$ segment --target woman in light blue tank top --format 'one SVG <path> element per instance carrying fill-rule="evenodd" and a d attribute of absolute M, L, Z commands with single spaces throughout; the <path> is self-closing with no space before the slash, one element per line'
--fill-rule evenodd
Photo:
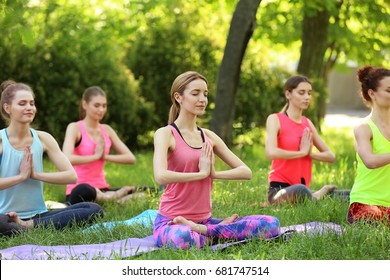
<path fill-rule="evenodd" d="M 11 81 L 6 81 L 1 84 L 1 114 L 9 125 L 0 131 L 0 235 L 10 236 L 16 233 L 41 225 L 48 227 L 52 225 L 57 229 L 61 229 L 74 223 L 90 223 L 103 214 L 100 206 L 94 203 L 81 203 L 59 210 L 48 211 L 45 204 L 43 194 L 43 183 L 56 184 L 64 184 L 76 182 L 77 176 L 69 161 L 62 152 L 53 136 L 48 133 L 32 129 L 30 125 L 35 117 L 36 111 L 34 100 L 34 95 L 30 87 L 24 84 Z M 43 172 L 43 156 L 45 152 L 58 171 L 52 172 Z"/>

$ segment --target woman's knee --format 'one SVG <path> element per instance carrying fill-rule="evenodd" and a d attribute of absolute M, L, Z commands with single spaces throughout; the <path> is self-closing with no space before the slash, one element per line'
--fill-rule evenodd
<path fill-rule="evenodd" d="M 83 183 L 76 186 L 72 191 L 69 197 L 69 200 L 70 204 L 74 204 L 82 202 L 92 202 L 96 200 L 96 189 L 90 185 L 88 184 Z"/>
<path fill-rule="evenodd" d="M 79 208 L 85 209 L 82 211 L 86 211 L 89 212 L 90 216 L 99 217 L 103 218 L 102 217 L 104 216 L 104 212 L 102 207 L 98 204 L 93 202 L 81 202 L 74 205 L 69 206 L 68 210 L 69 209 L 81 209 Z"/>

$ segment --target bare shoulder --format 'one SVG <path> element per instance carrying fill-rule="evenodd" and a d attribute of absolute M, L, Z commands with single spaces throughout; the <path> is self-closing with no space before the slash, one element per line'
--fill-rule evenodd
<path fill-rule="evenodd" d="M 78 123 L 76 122 L 72 122 L 68 124 L 66 130 L 67 133 L 77 134 L 80 133 L 80 129 Z"/>
<path fill-rule="evenodd" d="M 279 119 L 277 115 L 277 113 L 273 113 L 271 114 L 267 117 L 266 122 L 268 124 L 277 124 L 279 123 Z"/>
<path fill-rule="evenodd" d="M 67 125 L 67 129 L 79 129 L 79 126 L 77 122 L 72 122 Z"/>
<path fill-rule="evenodd" d="M 108 134 L 109 135 L 111 135 L 109 136 L 117 134 L 116 132 L 110 125 L 106 124 L 101 124 L 102 126 Z"/>
<path fill-rule="evenodd" d="M 370 137 L 372 136 L 372 132 L 370 126 L 366 123 L 360 123 L 354 128 L 354 132 L 355 136 L 359 135 L 362 136 L 366 135 Z"/>
<path fill-rule="evenodd" d="M 156 130 L 154 134 L 155 138 L 158 137 L 166 137 L 172 135 L 171 129 L 167 126 L 163 126 L 165 127 L 161 127 Z"/>
<path fill-rule="evenodd" d="M 44 131 L 38 130 L 36 130 L 38 136 L 41 141 L 45 142 L 49 141 L 53 141 L 54 140 L 55 142 L 55 138 L 49 133 Z"/>
<path fill-rule="evenodd" d="M 312 121 L 308 118 L 306 116 L 306 118 L 308 122 L 310 127 L 311 127 L 312 131 L 317 131 L 316 127 L 315 126 Z"/>
<path fill-rule="evenodd" d="M 171 130 L 168 126 L 164 126 L 166 127 L 162 127 L 156 130 L 154 134 L 154 140 L 155 146 L 157 143 L 157 145 L 165 143 L 164 145 L 169 145 L 167 146 L 173 147 L 175 146 L 175 142 L 172 131 Z"/>
<path fill-rule="evenodd" d="M 277 115 L 277 113 L 273 113 L 268 116 L 266 120 L 266 128 L 269 129 L 274 128 L 278 130 L 280 128 L 280 124 L 279 119 Z"/>
<path fill-rule="evenodd" d="M 43 146 L 45 151 L 51 150 L 59 145 L 57 141 L 50 133 L 43 131 L 36 130 L 37 134 Z"/>
<path fill-rule="evenodd" d="M 105 129 L 108 131 L 114 131 L 114 130 L 110 125 L 106 124 L 101 124 L 104 128 Z"/>
<path fill-rule="evenodd" d="M 202 128 L 207 137 L 208 137 L 213 144 L 214 145 L 220 142 L 223 142 L 222 138 L 217 134 L 213 131 L 209 129 Z"/>
<path fill-rule="evenodd" d="M 277 120 L 278 118 L 277 113 L 273 113 L 269 115 L 268 114 L 267 120 Z"/>

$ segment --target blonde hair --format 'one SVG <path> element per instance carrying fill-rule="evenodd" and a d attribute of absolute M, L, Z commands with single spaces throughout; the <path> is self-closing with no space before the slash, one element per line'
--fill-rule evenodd
<path fill-rule="evenodd" d="M 4 110 L 4 104 L 11 104 L 14 98 L 17 91 L 24 90 L 30 92 L 34 98 L 35 98 L 34 94 L 30 86 L 27 85 L 23 83 L 18 83 L 12 80 L 7 80 L 3 82 L 2 82 L 0 86 L 1 94 L 1 114 L 4 120 L 8 122 L 10 118 L 9 114 Z"/>
<path fill-rule="evenodd" d="M 169 124 L 173 123 L 177 118 L 179 114 L 180 110 L 180 104 L 176 101 L 175 96 L 176 91 L 178 94 L 183 95 L 185 89 L 188 84 L 195 80 L 200 79 L 206 82 L 207 86 L 208 85 L 208 81 L 207 80 L 204 76 L 197 72 L 193 71 L 188 71 L 183 73 L 176 77 L 172 84 L 170 94 L 171 92 L 171 98 L 172 104 L 169 112 L 168 123 Z"/>

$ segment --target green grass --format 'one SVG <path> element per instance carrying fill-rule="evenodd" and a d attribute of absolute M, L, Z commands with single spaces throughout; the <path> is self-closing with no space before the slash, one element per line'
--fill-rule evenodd
<path fill-rule="evenodd" d="M 332 233 L 310 236 L 296 235 L 287 241 L 267 242 L 257 239 L 242 245 L 229 247 L 221 251 L 213 251 L 209 248 L 184 250 L 174 250 L 162 249 L 131 258 L 139 260 L 170 260 L 174 259 L 197 260 L 277 260 L 281 259 L 296 260 L 360 260 L 364 259 L 383 260 L 390 259 L 390 229 L 382 224 L 371 225 L 359 224 L 349 225 L 346 220 L 348 202 L 337 199 L 327 198 L 319 202 L 308 201 L 303 204 L 263 207 L 260 203 L 265 201 L 268 187 L 267 179 L 270 162 L 264 155 L 264 131 L 258 133 L 258 143 L 243 146 L 234 150 L 252 169 L 254 178 L 250 181 L 216 181 L 213 190 L 213 217 L 225 217 L 237 212 L 241 216 L 253 214 L 275 215 L 283 226 L 314 221 L 337 223 L 343 225 L 344 230 L 341 236 Z M 24 244 L 53 245 L 71 245 L 104 243 L 134 237 L 140 238 L 152 234 L 152 224 L 148 227 L 134 227 L 121 225 L 111 229 L 100 228 L 92 232 L 83 232 L 83 228 L 72 228 L 59 231 L 37 228 L 13 238 L 0 238 L 0 249 Z M 355 173 L 356 165 L 351 129 L 323 129 L 323 137 L 337 155 L 337 161 L 333 164 L 314 163 L 312 189 L 319 189 L 322 185 L 333 183 L 338 185 L 340 189 L 351 189 Z M 152 163 L 152 152 L 137 153 L 137 162 L 135 166 L 106 165 L 107 180 L 114 186 L 133 185 L 154 186 Z M 159 204 L 159 195 L 150 192 L 145 199 L 129 202 L 124 206 L 113 203 L 103 204 L 105 215 L 101 222 L 126 220 L 148 209 L 157 209 Z M 45 199 L 64 201 L 65 186 L 47 186 L 45 188 Z M 218 169 L 224 168 L 223 164 L 217 160 Z M 49 163 L 45 162 L 45 168 L 53 168 Z M 122 257 L 112 255 L 115 260 Z"/>

